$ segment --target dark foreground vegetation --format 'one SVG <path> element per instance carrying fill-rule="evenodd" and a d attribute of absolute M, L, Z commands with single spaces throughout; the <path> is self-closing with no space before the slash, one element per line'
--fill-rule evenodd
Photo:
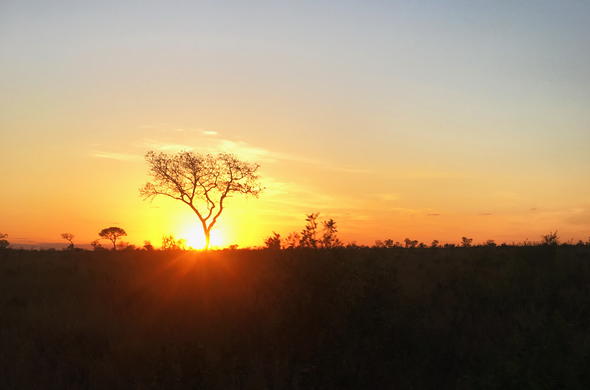
<path fill-rule="evenodd" d="M 414 248 L 359 248 L 221 251 L 208 253 L 144 251 L 0 251 L 0 389 L 40 388 L 141 389 L 147 388 L 266 389 L 529 389 L 590 388 L 590 247 L 539 247 Z"/>

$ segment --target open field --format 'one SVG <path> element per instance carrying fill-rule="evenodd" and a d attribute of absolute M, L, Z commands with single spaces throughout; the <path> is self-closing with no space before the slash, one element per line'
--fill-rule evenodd
<path fill-rule="evenodd" d="M 445 388 L 516 388 L 521 389 L 590 388 L 590 247 L 563 246 L 559 247 L 500 247 L 408 249 L 360 248 L 325 250 L 242 250 L 205 253 L 148 251 L 98 252 L 4 250 L 0 255 L 0 388 L 82 388 L 141 389 L 145 388 L 292 389 L 394 388 L 399 389 Z"/>

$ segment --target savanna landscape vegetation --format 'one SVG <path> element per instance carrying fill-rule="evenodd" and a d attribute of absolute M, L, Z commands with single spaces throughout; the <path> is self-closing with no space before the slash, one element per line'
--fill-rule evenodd
<path fill-rule="evenodd" d="M 586 388 L 590 385 L 588 366 L 590 362 L 590 288 L 590 245 L 487 246 L 434 248 L 366 247 L 306 248 L 208 251 L 158 250 L 36 251 L 3 249 L 0 253 L 0 304 L 2 311 L 0 330 L 0 387 L 8 389 L 35 388 L 118 388 L 304 389 L 381 388 L 515 389 Z"/>

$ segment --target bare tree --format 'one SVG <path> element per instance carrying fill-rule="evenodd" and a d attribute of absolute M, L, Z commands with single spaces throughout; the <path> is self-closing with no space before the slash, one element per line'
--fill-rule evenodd
<path fill-rule="evenodd" d="M 107 239 L 111 241 L 113 245 L 113 250 L 116 250 L 116 242 L 120 237 L 124 236 L 128 235 L 127 234 L 124 229 L 117 227 L 109 227 L 104 229 L 103 229 L 99 232 L 99 236 L 104 239 Z"/>
<path fill-rule="evenodd" d="M 71 233 L 62 233 L 61 236 L 63 239 L 69 242 L 68 249 L 74 249 L 74 245 L 73 241 L 74 235 Z"/>
<path fill-rule="evenodd" d="M 206 154 L 206 155 L 185 151 L 172 155 L 150 151 L 145 156 L 153 182 L 148 182 L 139 192 L 144 199 L 151 199 L 159 195 L 166 196 L 186 204 L 197 216 L 201 224 L 206 240 L 205 250 L 209 248 L 211 231 L 224 209 L 226 199 L 235 194 L 258 196 L 262 189 L 258 181 L 259 177 L 255 174 L 260 165 L 241 161 L 231 154 L 221 153 L 216 155 Z"/>

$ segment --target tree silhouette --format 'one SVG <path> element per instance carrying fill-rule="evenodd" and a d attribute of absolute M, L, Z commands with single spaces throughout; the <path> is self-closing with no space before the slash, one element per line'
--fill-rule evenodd
<path fill-rule="evenodd" d="M 149 240 L 145 240 L 144 243 L 143 248 L 148 251 L 152 251 L 155 249 Z"/>
<path fill-rule="evenodd" d="M 559 244 L 559 238 L 557 232 L 558 231 L 554 231 L 542 236 L 542 244 L 545 245 L 555 246 Z"/>
<path fill-rule="evenodd" d="M 184 239 L 177 239 L 171 234 L 167 236 L 165 234 L 162 238 L 162 250 L 185 250 L 186 247 L 186 243 Z"/>
<path fill-rule="evenodd" d="M 473 240 L 472 238 L 464 237 L 462 237 L 461 242 L 461 246 L 464 247 L 471 247 Z"/>
<path fill-rule="evenodd" d="M 8 240 L 4 239 L 8 237 L 8 234 L 0 233 L 0 249 L 4 249 L 8 247 L 10 245 Z"/>
<path fill-rule="evenodd" d="M 103 229 L 99 232 L 99 236 L 104 239 L 107 239 L 111 241 L 113 245 L 113 250 L 116 250 L 116 240 L 123 236 L 126 236 L 127 234 L 124 229 L 117 227 L 109 227 L 104 229 Z"/>
<path fill-rule="evenodd" d="M 336 237 L 337 230 L 336 223 L 332 218 L 328 220 L 323 222 L 324 231 L 321 242 L 322 247 L 327 248 L 331 248 L 338 247 L 342 246 L 342 242 Z"/>
<path fill-rule="evenodd" d="M 273 232 L 273 235 L 272 235 L 267 238 L 266 238 L 264 242 L 267 249 L 272 249 L 276 250 L 281 249 L 281 237 L 279 233 Z"/>
<path fill-rule="evenodd" d="M 104 249 L 100 243 L 100 240 L 98 239 L 94 240 L 89 244 L 92 246 L 93 250 L 97 251 L 100 250 L 104 250 Z"/>
<path fill-rule="evenodd" d="M 317 228 L 318 224 L 317 220 L 319 216 L 319 213 L 313 213 L 307 215 L 306 220 L 307 223 L 304 229 L 302 230 L 300 240 L 300 246 L 303 247 L 313 248 L 317 248 L 318 243 L 317 236 Z"/>
<path fill-rule="evenodd" d="M 404 239 L 405 247 L 408 248 L 416 248 L 418 244 L 418 241 L 416 240 L 412 240 L 408 238 L 406 238 Z"/>
<path fill-rule="evenodd" d="M 291 232 L 285 239 L 284 242 L 284 246 L 287 248 L 296 248 L 300 243 L 300 237 L 299 233 L 295 232 Z"/>
<path fill-rule="evenodd" d="M 185 151 L 172 155 L 150 151 L 144 156 L 149 166 L 149 171 L 152 181 L 147 183 L 139 192 L 144 199 L 151 199 L 159 195 L 165 196 L 180 201 L 188 206 L 197 216 L 201 224 L 206 240 L 205 249 L 209 248 L 211 231 L 224 209 L 226 199 L 234 194 L 258 196 L 262 189 L 258 181 L 259 177 L 255 174 L 260 165 L 241 161 L 231 154 L 221 153 L 216 155 L 206 154 L 206 155 Z"/>
<path fill-rule="evenodd" d="M 69 242 L 68 249 L 74 249 L 74 245 L 73 241 L 74 235 L 71 233 L 62 233 L 61 236 L 63 239 Z"/>

